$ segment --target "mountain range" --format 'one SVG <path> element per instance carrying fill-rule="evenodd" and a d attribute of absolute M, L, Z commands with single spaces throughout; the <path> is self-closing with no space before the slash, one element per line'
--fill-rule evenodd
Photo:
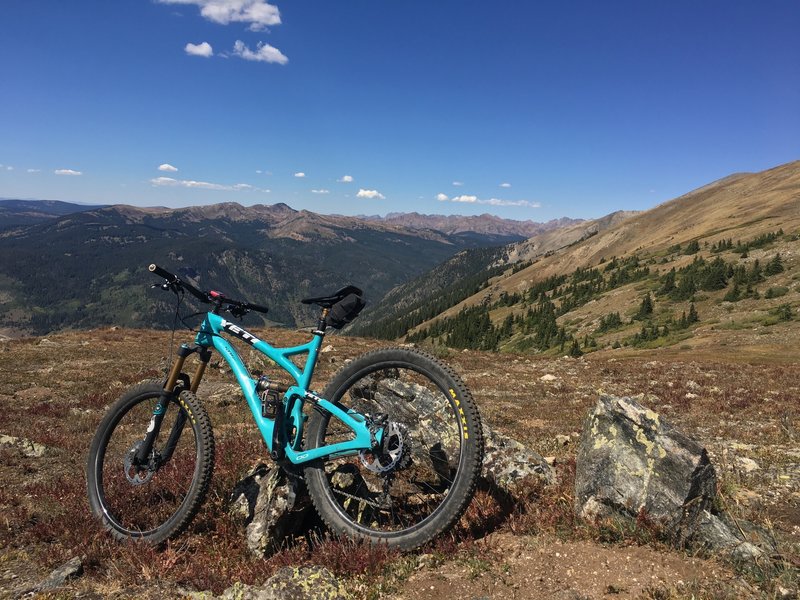
<path fill-rule="evenodd" d="M 66 203 L 4 200 L 0 204 L 0 325 L 7 334 L 43 333 L 62 328 L 120 324 L 128 326 L 166 326 L 172 323 L 174 310 L 168 298 L 145 290 L 154 280 L 145 269 L 152 261 L 170 270 L 193 274 L 200 286 L 210 287 L 272 307 L 266 322 L 293 326 L 312 323 L 314 318 L 298 303 L 303 296 L 330 292 L 349 283 L 362 287 L 375 302 L 389 290 L 428 270 L 461 250 L 521 240 L 518 222 L 492 219 L 489 228 L 481 229 L 479 219 L 473 227 L 445 233 L 429 226 L 439 219 L 416 216 L 411 225 L 295 210 L 285 204 L 245 206 L 230 203 L 174 209 L 159 207 L 143 208 L 123 205 L 92 207 Z"/>
<path fill-rule="evenodd" d="M 263 324 L 309 325 L 314 317 L 299 305 L 300 298 L 352 283 L 367 290 L 368 306 L 347 333 L 439 346 L 552 353 L 583 352 L 734 348 L 742 356 L 779 352 L 786 356 L 797 354 L 792 343 L 800 329 L 800 160 L 758 173 L 736 173 L 643 212 L 616 212 L 591 221 L 558 220 L 543 224 L 507 221 L 491 217 L 447 217 L 412 213 L 372 217 L 321 215 L 280 204 L 245 207 L 231 203 L 175 209 L 114 206 L 96 208 L 55 205 L 51 215 L 31 224 L 6 224 L 0 231 L 0 325 L 8 336 L 111 324 L 165 327 L 172 323 L 175 310 L 170 298 L 146 289 L 154 281 L 144 270 L 150 262 L 195 277 L 198 284 L 272 307 Z M 0 203 L 11 220 L 47 213 L 48 207 Z M 252 315 L 248 325 L 258 325 L 260 316 Z"/>

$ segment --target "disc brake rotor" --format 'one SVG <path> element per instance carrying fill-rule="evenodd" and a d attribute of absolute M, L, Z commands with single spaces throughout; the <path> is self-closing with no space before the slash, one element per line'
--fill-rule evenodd
<path fill-rule="evenodd" d="M 134 459 L 143 441 L 141 440 L 135 443 L 125 456 L 124 461 L 124 472 L 127 480 L 134 485 L 141 485 L 147 483 L 153 477 L 154 470 L 142 467 L 134 464 Z"/>
<path fill-rule="evenodd" d="M 407 430 L 404 426 L 391 421 L 384 430 L 384 441 L 382 445 L 383 449 L 380 453 L 367 450 L 359 451 L 359 457 L 363 466 L 370 471 L 383 474 L 407 465 L 410 460 L 410 441 Z"/>

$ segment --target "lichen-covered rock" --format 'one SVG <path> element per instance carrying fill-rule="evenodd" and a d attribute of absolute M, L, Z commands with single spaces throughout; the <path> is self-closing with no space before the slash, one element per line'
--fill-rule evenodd
<path fill-rule="evenodd" d="M 442 394 L 434 394 L 427 388 L 414 384 L 410 384 L 390 377 L 366 377 L 351 392 L 357 397 L 368 399 L 376 403 L 379 409 L 390 414 L 408 428 L 412 439 L 420 442 L 412 445 L 412 454 L 419 460 L 430 463 L 435 468 L 453 463 L 460 447 L 460 429 L 449 427 L 443 416 L 451 410 L 447 400 Z M 514 439 L 494 431 L 488 425 L 483 423 L 485 449 L 483 463 L 482 478 L 503 489 L 530 476 L 542 478 L 550 484 L 554 478 L 553 470 L 541 456 Z"/>
<path fill-rule="evenodd" d="M 487 425 L 483 424 L 485 449 L 483 462 L 482 477 L 497 487 L 506 488 L 529 477 L 541 478 L 548 483 L 552 483 L 554 479 L 553 470 L 544 458 L 518 441 L 493 430 Z"/>
<path fill-rule="evenodd" d="M 270 554 L 279 548 L 286 539 L 299 531 L 311 506 L 303 482 L 297 478 L 288 476 L 282 469 L 277 466 L 270 468 L 260 463 L 251 473 L 236 485 L 231 495 L 230 513 L 243 521 L 246 526 L 246 538 L 248 547 L 255 555 L 262 556 Z"/>
<path fill-rule="evenodd" d="M 47 452 L 48 448 L 43 445 L 24 438 L 20 438 L 3 434 L 0 434 L 0 446 L 13 447 L 17 448 L 24 456 L 31 458 L 40 458 Z"/>
<path fill-rule="evenodd" d="M 624 515 L 635 518 L 642 513 L 665 526 L 681 544 L 688 541 L 694 533 L 702 515 L 710 506 L 716 492 L 716 474 L 705 449 L 663 420 L 657 413 L 642 406 L 633 398 L 619 398 L 602 395 L 586 420 L 577 458 L 576 479 L 576 510 L 583 519 Z"/>
<path fill-rule="evenodd" d="M 310 567 L 286 567 L 281 569 L 262 585 L 246 585 L 238 583 L 224 591 L 218 600 L 350 600 L 351 596 L 342 584 L 325 568 L 312 566 Z"/>
<path fill-rule="evenodd" d="M 576 462 L 576 492 L 575 509 L 579 516 L 588 519 L 608 517 L 635 519 L 641 515 L 661 525 L 666 535 L 677 545 L 720 552 L 734 559 L 754 559 L 774 550 L 774 544 L 754 529 L 755 544 L 741 536 L 741 527 L 732 527 L 725 515 L 712 513 L 716 494 L 716 475 L 705 448 L 663 420 L 659 414 L 642 406 L 633 398 L 620 398 L 603 395 L 587 417 Z"/>
<path fill-rule="evenodd" d="M 721 552 L 740 562 L 747 562 L 762 558 L 766 549 L 769 554 L 775 551 L 774 539 L 768 542 L 762 532 L 754 532 L 760 545 L 766 547 L 762 548 L 734 533 L 735 528 L 730 525 L 725 517 L 712 514 L 708 511 L 702 511 L 699 524 L 692 542 L 694 546 L 708 549 L 717 552 Z M 751 528 L 752 523 L 743 523 L 746 527 Z"/>
<path fill-rule="evenodd" d="M 45 592 L 54 590 L 62 586 L 70 579 L 80 576 L 83 572 L 83 566 L 81 558 L 76 556 L 71 559 L 56 569 L 44 580 L 36 587 L 36 591 Z"/>

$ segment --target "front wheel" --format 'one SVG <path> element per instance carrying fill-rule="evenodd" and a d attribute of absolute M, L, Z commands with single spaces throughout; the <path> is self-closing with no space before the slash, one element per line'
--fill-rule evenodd
<path fill-rule="evenodd" d="M 340 369 L 322 395 L 340 407 L 363 415 L 374 431 L 382 430 L 382 440 L 370 451 L 362 451 L 356 456 L 315 462 L 305 469 L 306 482 L 315 507 L 326 524 L 336 533 L 405 550 L 419 547 L 454 525 L 470 503 L 480 471 L 483 452 L 483 437 L 479 414 L 469 391 L 453 370 L 427 353 L 406 348 L 388 348 L 367 353 Z M 354 438 L 353 432 L 337 419 L 324 411 L 315 411 L 311 416 L 307 432 L 308 448 L 316 448 Z"/>
<path fill-rule="evenodd" d="M 148 381 L 131 388 L 110 409 L 98 428 L 90 447 L 87 470 L 88 492 L 91 511 L 117 540 L 137 539 L 153 544 L 158 544 L 179 533 L 191 520 L 203 502 L 211 477 L 214 459 L 214 440 L 210 422 L 205 410 L 191 391 L 182 391 L 171 398 L 152 450 L 144 465 L 135 457 L 147 432 L 162 390 L 162 382 Z"/>

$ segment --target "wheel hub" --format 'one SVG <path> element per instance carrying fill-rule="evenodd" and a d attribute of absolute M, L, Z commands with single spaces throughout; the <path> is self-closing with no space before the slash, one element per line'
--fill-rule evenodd
<path fill-rule="evenodd" d="M 151 480 L 155 469 L 151 469 L 149 465 L 145 467 L 135 464 L 135 458 L 143 442 L 141 440 L 136 442 L 130 450 L 126 454 L 124 461 L 124 472 L 127 480 L 134 485 L 142 485 Z"/>
<path fill-rule="evenodd" d="M 409 437 L 407 428 L 397 422 L 389 422 L 384 429 L 384 433 L 380 447 L 376 450 L 362 450 L 359 454 L 360 461 L 365 468 L 374 473 L 385 474 L 409 465 L 410 459 L 411 441 Z"/>

